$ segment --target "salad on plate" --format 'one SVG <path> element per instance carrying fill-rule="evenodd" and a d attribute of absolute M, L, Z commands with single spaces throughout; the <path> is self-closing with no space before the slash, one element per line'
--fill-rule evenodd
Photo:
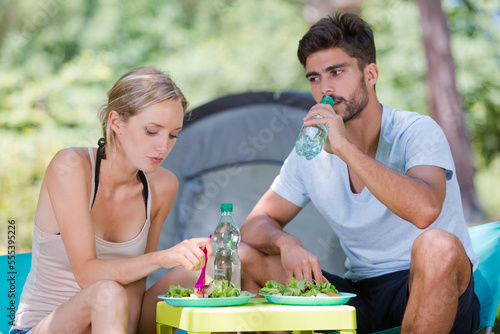
<path fill-rule="evenodd" d="M 291 276 L 290 282 L 285 285 L 280 284 L 273 280 L 267 282 L 265 286 L 259 290 L 259 294 L 265 297 L 268 302 L 287 305 L 341 305 L 347 303 L 352 297 L 356 297 L 356 294 L 343 292 L 338 292 L 334 285 L 328 282 L 315 282 L 311 283 L 307 280 L 298 280 Z"/>
<path fill-rule="evenodd" d="M 319 297 L 339 297 L 341 296 L 335 287 L 329 282 L 315 282 L 311 283 L 307 280 L 299 280 L 291 276 L 289 284 L 283 285 L 273 280 L 268 281 L 264 287 L 259 290 L 259 293 L 263 295 L 290 296 Z"/>
<path fill-rule="evenodd" d="M 167 298 L 191 298 L 195 299 L 200 298 L 211 298 L 232 297 L 236 297 L 251 296 L 250 292 L 246 291 L 242 291 L 231 282 L 229 282 L 226 280 L 215 280 L 208 275 L 206 275 L 205 286 L 205 290 L 203 294 L 198 291 L 194 289 L 184 288 L 179 285 L 171 285 L 166 295 Z"/>

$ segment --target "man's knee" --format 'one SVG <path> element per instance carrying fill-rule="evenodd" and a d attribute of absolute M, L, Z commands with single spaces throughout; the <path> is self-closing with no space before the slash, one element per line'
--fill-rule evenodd
<path fill-rule="evenodd" d="M 250 267 L 254 265 L 259 259 L 261 256 L 260 252 L 256 249 L 242 242 L 239 246 L 238 249 L 238 254 L 243 267 Z"/>
<path fill-rule="evenodd" d="M 443 230 L 437 229 L 431 229 L 422 233 L 415 241 L 412 248 L 412 257 L 411 261 L 418 266 L 424 266 L 429 269 L 435 269 L 431 272 L 440 273 L 438 272 L 448 273 L 459 266 L 466 259 L 468 259 L 462 244 L 457 237 Z"/>

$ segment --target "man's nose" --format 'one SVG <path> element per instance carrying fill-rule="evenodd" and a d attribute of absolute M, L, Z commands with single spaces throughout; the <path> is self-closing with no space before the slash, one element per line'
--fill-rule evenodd
<path fill-rule="evenodd" d="M 334 90 L 330 83 L 326 82 L 325 82 L 321 88 L 321 92 L 323 96 L 329 96 L 333 94 Z"/>

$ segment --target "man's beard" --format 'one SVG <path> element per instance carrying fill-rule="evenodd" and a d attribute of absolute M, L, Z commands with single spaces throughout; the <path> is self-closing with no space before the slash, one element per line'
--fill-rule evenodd
<path fill-rule="evenodd" d="M 366 85 L 364 81 L 364 75 L 363 75 L 358 86 L 358 87 L 348 100 L 341 97 L 331 96 L 335 101 L 341 101 L 345 103 L 345 109 L 346 115 L 343 116 L 343 120 L 344 124 L 351 120 L 355 119 L 361 116 L 364 109 L 367 105 L 369 100 L 368 93 Z"/>

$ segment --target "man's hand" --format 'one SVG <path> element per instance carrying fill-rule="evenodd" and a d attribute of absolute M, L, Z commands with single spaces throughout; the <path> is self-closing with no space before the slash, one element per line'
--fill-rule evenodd
<path fill-rule="evenodd" d="M 324 145 L 325 151 L 331 154 L 337 154 L 344 144 L 349 143 L 346 132 L 342 116 L 336 113 L 332 106 L 325 104 L 315 104 L 307 114 L 304 119 L 304 125 L 307 126 L 322 124 L 328 128 L 328 137 Z M 312 117 L 320 115 L 324 118 L 320 118 L 312 119 Z"/>
<path fill-rule="evenodd" d="M 281 249 L 281 259 L 287 281 L 287 284 L 292 276 L 298 280 L 306 279 L 311 283 L 313 279 L 317 282 L 327 282 L 326 278 L 323 276 L 318 258 L 313 254 L 300 245 L 290 243 Z"/>

